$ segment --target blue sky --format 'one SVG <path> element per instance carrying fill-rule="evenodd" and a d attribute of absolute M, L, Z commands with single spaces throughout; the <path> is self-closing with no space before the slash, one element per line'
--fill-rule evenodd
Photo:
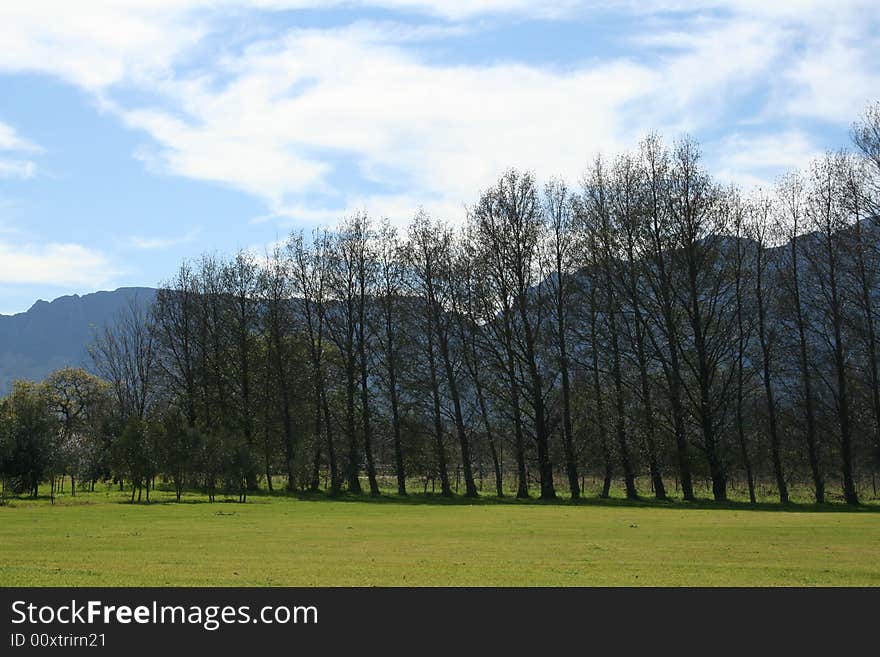
<path fill-rule="evenodd" d="M 825 149 L 847 145 L 849 127 L 870 100 L 880 99 L 880 13 L 875 0 L 817 1 L 547 0 L 374 0 L 339 2 L 308 0 L 84 0 L 78 3 L 35 0 L 0 5 L 0 310 L 4 315 L 25 310 L 37 299 L 129 285 L 156 285 L 183 259 L 207 251 L 259 250 L 292 230 L 326 224 L 360 208 L 404 225 L 420 205 L 453 223 L 463 220 L 466 205 L 507 166 L 529 167 L 541 178 L 560 174 L 576 187 L 586 164 L 600 152 L 610 155 L 634 146 L 647 132 L 657 130 L 670 140 L 688 132 L 701 141 L 707 164 L 720 179 L 746 187 L 769 186 L 782 171 L 802 166 Z"/>

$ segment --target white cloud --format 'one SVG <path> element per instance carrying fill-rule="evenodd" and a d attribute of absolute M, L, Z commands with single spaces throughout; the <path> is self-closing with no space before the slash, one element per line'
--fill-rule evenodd
<path fill-rule="evenodd" d="M 156 237 L 131 236 L 127 240 L 130 246 L 137 249 L 146 250 L 161 250 L 180 245 L 194 242 L 200 234 L 201 229 L 194 229 L 180 236 L 166 238 Z"/>
<path fill-rule="evenodd" d="M 304 206 L 307 195 L 334 195 L 330 179 L 335 161 L 352 163 L 362 178 L 392 189 L 385 195 L 372 194 L 401 210 L 399 188 L 429 204 L 459 204 L 508 166 L 530 167 L 577 176 L 591 151 L 616 148 L 621 142 L 621 107 L 656 87 L 659 78 L 649 69 L 623 60 L 563 73 L 513 63 L 481 67 L 429 65 L 396 43 L 388 26 L 361 25 L 341 30 L 291 32 L 280 40 L 252 47 L 221 74 L 232 79 L 218 89 L 212 76 L 164 82 L 161 89 L 187 116 L 181 118 L 154 110 L 120 111 L 128 125 L 147 130 L 162 148 L 148 155 L 150 163 L 178 175 L 227 183 L 266 199 L 275 213 L 291 215 L 291 206 Z M 349 196 L 336 200 L 336 208 L 349 208 L 360 200 Z"/>
<path fill-rule="evenodd" d="M 722 140 L 717 146 L 719 167 L 716 174 L 720 180 L 738 185 L 743 188 L 761 187 L 765 189 L 771 188 L 778 176 L 787 171 L 804 168 L 813 160 L 822 154 L 822 149 L 813 142 L 809 135 L 800 130 L 787 130 L 779 133 L 751 135 L 734 134 Z"/>
<path fill-rule="evenodd" d="M 855 118 L 866 94 L 880 87 L 870 0 L 843 0 L 832 4 L 818 0 L 695 0 L 559 0 L 541 3 L 519 0 L 101 0 L 72 4 L 36 0 L 0 4 L 0 71 L 37 71 L 52 74 L 93 92 L 105 108 L 152 138 L 136 155 L 152 170 L 230 185 L 267 201 L 270 216 L 322 222 L 365 205 L 375 214 L 410 215 L 420 203 L 444 215 L 462 216 L 461 206 L 508 165 L 576 179 L 593 153 L 629 146 L 646 131 L 658 129 L 669 134 L 706 129 L 731 119 L 731 107 L 756 93 L 770 98 L 751 120 L 812 116 L 840 123 Z M 639 16 L 638 28 L 623 41 L 633 55 L 571 63 L 564 71 L 521 63 L 445 65 L 421 56 L 421 40 L 481 26 L 481 16 L 504 14 L 520 17 L 583 17 L 594 8 Z M 279 37 L 256 31 L 244 51 L 211 51 L 205 39 L 252 11 L 323 8 L 333 5 L 382 7 L 440 17 L 406 25 L 360 23 L 343 28 L 293 30 Z M 754 182 L 767 172 L 744 156 L 783 159 L 776 167 L 800 161 L 805 147 L 792 132 L 760 139 L 733 137 L 717 142 L 738 150 L 720 163 L 724 177 Z M 159 98 L 159 103 L 124 101 L 113 91 L 121 83 Z M 0 175 L 30 176 L 23 157 L 0 161 Z M 140 248 L 163 248 L 170 240 L 141 238 Z"/>
<path fill-rule="evenodd" d="M 0 46 L 4 55 L 0 60 L 0 71 L 29 71 L 50 73 L 79 86 L 95 91 L 126 78 L 138 79 L 164 71 L 185 48 L 196 43 L 206 32 L 195 17 L 187 14 L 201 3 L 160 0 L 95 0 L 73 3 L 50 0 L 28 0 L 28 2 L 0 2 Z"/>
<path fill-rule="evenodd" d="M 830 39 L 805 52 L 803 57 L 787 72 L 786 79 L 795 90 L 783 107 L 791 115 L 817 118 L 835 122 L 848 122 L 854 120 L 864 107 L 880 93 L 880 70 L 877 66 L 876 54 L 880 48 L 880 37 L 867 26 L 860 28 L 852 27 L 836 30 Z"/>
<path fill-rule="evenodd" d="M 13 127 L 1 121 L 0 122 L 0 151 L 8 151 L 37 153 L 42 151 L 41 147 L 27 139 L 21 137 Z"/>
<path fill-rule="evenodd" d="M 336 6 L 360 6 L 410 10 L 454 20 L 459 20 L 484 14 L 499 13 L 546 17 L 557 16 L 583 3 L 573 0 L 536 3 L 529 0 L 158 0 L 84 0 L 80 2 L 60 2 L 56 0 L 27 0 L 27 2 L 0 2 L 0 71 L 28 71 L 50 73 L 81 87 L 95 91 L 124 80 L 146 80 L 167 75 L 175 61 L 209 34 L 216 21 L 228 16 L 234 20 L 247 10 L 327 9 Z"/>
<path fill-rule="evenodd" d="M 36 169 L 36 165 L 33 161 L 13 159 L 0 158 L 0 179 L 4 178 L 29 179 L 34 177 Z"/>
<path fill-rule="evenodd" d="M 73 287 L 80 286 L 94 289 L 108 284 L 119 272 L 104 254 L 96 250 L 77 244 L 62 243 L 36 244 L 16 244 L 0 241 L 0 284 L 13 284 L 39 283 L 55 286 Z"/>
<path fill-rule="evenodd" d="M 306 222 L 324 221 L 362 207 L 397 218 L 411 216 L 420 203 L 453 219 L 463 217 L 462 204 L 509 166 L 533 168 L 543 175 L 560 174 L 575 181 L 594 153 L 628 147 L 641 135 L 656 128 L 674 134 L 707 126 L 724 114 L 728 100 L 749 92 L 762 79 L 767 78 L 792 38 L 787 28 L 753 20 L 698 19 L 700 30 L 694 35 L 667 31 L 634 41 L 640 47 L 669 48 L 649 64 L 621 58 L 587 63 L 573 70 L 559 71 L 517 63 L 478 66 L 427 64 L 409 44 L 409 27 L 363 23 L 336 30 L 294 30 L 276 40 L 257 43 L 238 57 L 201 76 L 162 81 L 161 91 L 179 113 L 118 108 L 128 125 L 146 130 L 160 146 L 148 155 L 150 165 L 177 175 L 226 183 L 266 199 L 272 213 Z M 340 162 L 388 191 L 363 194 L 333 187 L 334 165 Z"/>
<path fill-rule="evenodd" d="M 21 137 L 13 127 L 0 121 L 0 154 L 7 152 L 13 154 L 12 157 L 0 155 L 0 178 L 29 179 L 35 176 L 36 168 L 36 163 L 31 160 L 21 158 L 22 154 L 34 154 L 42 152 L 42 148 L 29 140 Z"/>

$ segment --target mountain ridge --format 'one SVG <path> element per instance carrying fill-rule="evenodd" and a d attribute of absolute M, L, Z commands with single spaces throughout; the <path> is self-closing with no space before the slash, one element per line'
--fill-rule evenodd
<path fill-rule="evenodd" d="M 110 291 L 99 291 L 82 295 L 65 295 L 51 301 L 37 300 L 27 311 L 11 315 L 0 315 L 0 396 L 8 392 L 14 380 L 23 379 L 39 381 L 54 370 L 63 367 L 89 367 L 88 347 L 94 339 L 95 331 L 112 321 L 131 302 L 147 305 L 155 299 L 156 289 L 144 287 L 123 287 Z"/>

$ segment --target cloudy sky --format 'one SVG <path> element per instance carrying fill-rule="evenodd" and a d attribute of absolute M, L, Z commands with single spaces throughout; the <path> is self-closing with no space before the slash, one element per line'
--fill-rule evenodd
<path fill-rule="evenodd" d="M 455 223 L 475 196 L 507 166 L 529 167 L 540 177 L 562 175 L 575 185 L 589 159 L 631 147 L 652 129 L 671 139 L 687 132 L 702 142 L 706 162 L 719 178 L 746 187 L 771 183 L 780 172 L 802 165 L 818 152 L 847 144 L 849 125 L 880 92 L 880 13 L 875 0 L 689 0 L 348 0 L 81 0 L 33 0 L 0 3 L 0 314 L 24 311 L 36 300 L 127 285 L 153 285 L 172 272 L 182 258 L 208 251 L 260 248 L 294 229 L 329 223 L 357 208 L 404 224 L 419 205 Z"/>

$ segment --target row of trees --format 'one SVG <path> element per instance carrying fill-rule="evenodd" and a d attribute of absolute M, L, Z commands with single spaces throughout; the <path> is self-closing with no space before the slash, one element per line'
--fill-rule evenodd
<path fill-rule="evenodd" d="M 619 477 L 630 499 L 648 491 L 662 500 L 675 488 L 685 500 L 695 499 L 700 482 L 709 482 L 715 500 L 725 500 L 735 484 L 756 501 L 760 484 L 769 484 L 784 504 L 793 485 L 809 484 L 819 504 L 838 491 L 847 503 L 858 504 L 859 490 L 880 468 L 880 377 L 877 364 L 878 216 L 880 169 L 880 105 L 854 127 L 856 152 L 829 153 L 806 171 L 784 177 L 774 190 L 745 197 L 735 188 L 720 186 L 702 166 L 697 144 L 685 139 L 669 147 L 651 135 L 632 153 L 591 163 L 578 190 L 554 179 L 540 188 L 532 174 L 511 169 L 481 195 L 457 229 L 420 211 L 404 231 L 357 213 L 333 229 L 293 235 L 260 259 L 244 250 L 228 260 L 209 255 L 185 264 L 160 290 L 149 312 L 136 306 L 99 336 L 93 350 L 103 427 L 93 432 L 87 467 L 60 446 L 85 433 L 59 423 L 50 380 L 41 391 L 21 384 L 3 404 L 4 450 L 35 421 L 27 409 L 40 397 L 51 410 L 57 451 L 42 472 L 3 465 L 20 490 L 31 490 L 46 474 L 68 472 L 87 482 L 112 473 L 139 491 L 159 476 L 173 482 L 179 494 L 189 485 L 236 491 L 242 500 L 264 480 L 270 489 L 283 476 L 286 488 L 379 493 L 387 480 L 403 495 L 418 479 L 450 496 L 455 488 L 472 497 L 487 485 L 498 495 L 554 497 L 561 486 L 575 499 L 583 494 L 587 476 L 599 478 L 603 497 Z"/>

